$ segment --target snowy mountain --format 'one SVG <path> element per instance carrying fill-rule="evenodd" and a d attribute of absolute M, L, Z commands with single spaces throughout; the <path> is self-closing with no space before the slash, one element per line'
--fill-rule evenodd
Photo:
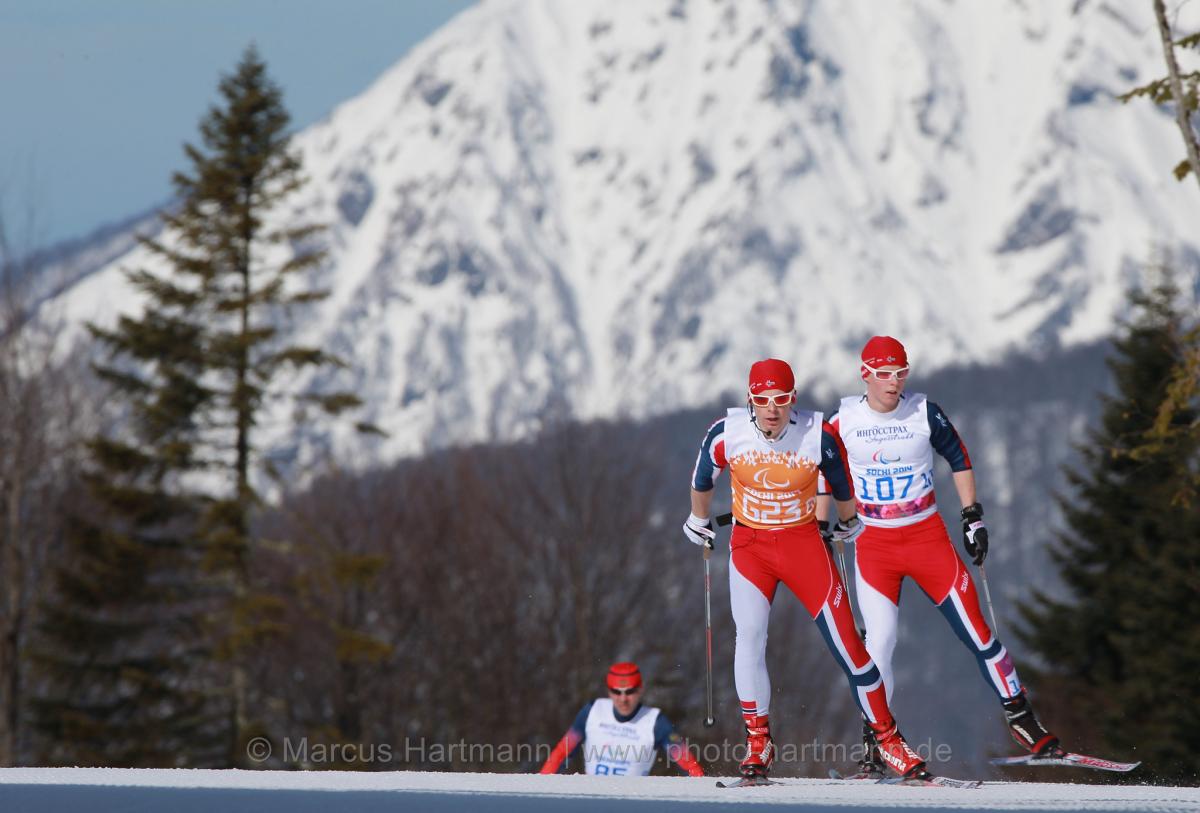
<path fill-rule="evenodd" d="M 1198 192 L 1169 175 L 1182 150 L 1170 117 L 1144 102 L 1123 106 L 1113 96 L 1164 72 L 1149 3 L 1076 1 L 826 0 L 487 0 L 451 21 L 356 97 L 295 139 L 312 181 L 287 213 L 329 222 L 330 262 L 315 278 L 334 294 L 291 329 L 296 339 L 334 349 L 356 363 L 334 383 L 358 390 L 369 403 L 366 417 L 391 433 L 368 450 L 344 428 L 293 431 L 282 412 L 269 430 L 280 456 L 302 462 L 330 443 L 345 459 L 409 454 L 447 442 L 520 437 L 550 418 L 662 414 L 740 389 L 749 361 L 770 354 L 791 359 L 802 386 L 828 396 L 853 386 L 857 349 L 874 332 L 899 335 L 923 370 L 1089 342 L 1109 334 L 1126 289 L 1157 245 L 1173 249 L 1194 265 L 1200 251 L 1193 220 Z M 119 269 L 155 265 L 136 247 L 103 264 L 61 299 L 70 319 L 107 321 L 136 306 Z"/>

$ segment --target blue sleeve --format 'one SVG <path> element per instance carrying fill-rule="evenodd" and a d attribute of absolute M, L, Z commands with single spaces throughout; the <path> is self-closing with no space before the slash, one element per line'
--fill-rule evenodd
<path fill-rule="evenodd" d="M 967 449 L 954 427 L 942 409 L 935 402 L 927 401 L 928 421 L 931 433 L 930 440 L 933 447 L 950 465 L 953 472 L 970 470 L 972 466 Z"/>
<path fill-rule="evenodd" d="M 724 418 L 714 423 L 707 432 L 700 448 L 691 483 L 693 489 L 700 492 L 713 490 L 715 478 L 725 466 L 724 449 Z"/>
<path fill-rule="evenodd" d="M 576 733 L 581 744 L 585 736 L 587 720 L 593 705 L 594 701 L 589 700 L 581 709 L 571 725 L 569 730 Z M 570 753 L 573 755 L 579 746 Z"/>
<path fill-rule="evenodd" d="M 663 713 L 660 712 L 656 720 L 654 730 L 654 744 L 656 749 L 661 748 L 666 749 L 671 743 L 671 737 L 674 732 L 673 726 Z"/>
<path fill-rule="evenodd" d="M 845 449 L 840 437 L 827 420 L 822 426 L 822 453 L 819 468 L 824 477 L 827 486 L 831 491 L 834 498 L 840 502 L 855 498 L 847 463 Z"/>

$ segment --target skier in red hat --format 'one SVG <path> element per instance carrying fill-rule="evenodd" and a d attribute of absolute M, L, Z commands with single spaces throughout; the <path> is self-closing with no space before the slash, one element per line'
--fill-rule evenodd
<path fill-rule="evenodd" d="M 767 626 L 771 605 L 780 581 L 787 585 L 815 621 L 848 680 L 858 706 L 877 739 L 886 762 L 901 776 L 922 776 L 925 765 L 900 734 L 888 705 L 880 672 L 871 659 L 856 628 L 846 592 L 816 523 L 818 473 L 823 474 L 837 500 L 838 518 L 832 532 L 837 539 L 850 540 L 861 528 L 855 510 L 854 494 L 840 438 L 820 413 L 797 408 L 794 375 L 787 362 L 768 358 L 751 366 L 745 405 L 731 409 L 707 430 L 692 477 L 691 513 L 683 527 L 688 540 L 711 549 L 715 535 L 710 513 L 715 477 L 729 468 L 735 526 L 730 539 L 729 575 L 731 604 L 735 627 L 735 684 L 747 730 L 747 754 L 740 767 L 749 782 L 766 777 L 775 754 L 769 725 L 770 683 L 766 665 Z"/>
<path fill-rule="evenodd" d="M 610 775 L 643 776 L 649 774 L 659 748 L 689 776 L 704 776 L 703 771 L 669 721 L 658 708 L 642 705 L 643 681 L 637 665 L 631 662 L 618 662 L 611 666 L 606 676 L 607 697 L 598 698 L 585 704 L 566 733 L 554 747 L 539 773 L 556 774 L 582 745 L 585 771 L 588 775 Z"/>
<path fill-rule="evenodd" d="M 933 483 L 933 451 L 949 462 L 960 501 L 964 549 L 975 564 L 981 566 L 988 552 L 988 538 L 968 450 L 943 410 L 923 394 L 904 392 L 910 367 L 905 347 L 892 336 L 874 336 L 862 349 L 860 370 L 867 393 L 844 398 L 829 420 L 845 447 L 856 493 L 858 513 L 866 527 L 856 541 L 855 569 L 856 593 L 866 629 L 867 648 L 881 672 L 890 699 L 893 693 L 892 655 L 896 644 L 901 584 L 906 577 L 913 579 L 938 608 L 977 661 L 983 677 L 1000 701 L 1013 739 L 1034 754 L 1052 756 L 1059 752 L 1058 741 L 1037 719 L 1008 652 L 989 627 L 982 613 L 974 580 L 953 545 L 937 509 Z M 864 728 L 866 755 L 860 767 L 865 774 L 881 771 L 870 727 Z"/>

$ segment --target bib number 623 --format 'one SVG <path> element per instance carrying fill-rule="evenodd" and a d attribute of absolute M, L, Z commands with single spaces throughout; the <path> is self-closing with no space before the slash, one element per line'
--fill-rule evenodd
<path fill-rule="evenodd" d="M 763 524 L 785 524 L 798 522 L 815 510 L 815 500 L 809 499 L 803 507 L 799 498 L 776 500 L 759 498 L 747 493 L 742 494 L 742 513 L 748 521 Z"/>

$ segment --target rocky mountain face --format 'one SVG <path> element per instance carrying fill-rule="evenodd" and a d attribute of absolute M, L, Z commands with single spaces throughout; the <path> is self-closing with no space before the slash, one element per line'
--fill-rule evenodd
<path fill-rule="evenodd" d="M 358 461 L 384 460 L 455 442 L 520 438 L 550 417 L 655 416 L 740 388 L 749 361 L 770 354 L 792 360 L 802 384 L 827 397 L 853 383 L 856 350 L 874 332 L 897 335 L 923 370 L 1090 342 L 1106 336 L 1140 267 L 1159 246 L 1195 263 L 1196 239 L 1185 210 L 1194 197 L 1168 174 L 1178 151 L 1170 119 L 1147 104 L 1122 106 L 1113 96 L 1163 71 L 1149 10 L 1129 4 L 899 0 L 895 3 L 744 0 L 489 0 L 455 18 L 353 99 L 295 139 L 312 182 L 281 216 L 329 222 L 330 261 L 310 280 L 334 291 L 328 301 L 286 325 L 293 338 L 338 350 L 354 364 L 332 383 L 358 390 L 389 439 L 365 441 L 341 426 L 296 428 L 282 409 L 263 430 L 280 463 L 303 464 L 325 450 Z M 119 270 L 154 262 L 111 236 L 94 269 L 60 299 L 70 320 L 107 319 L 136 306 Z M 298 389 L 330 382 L 299 380 Z"/>

